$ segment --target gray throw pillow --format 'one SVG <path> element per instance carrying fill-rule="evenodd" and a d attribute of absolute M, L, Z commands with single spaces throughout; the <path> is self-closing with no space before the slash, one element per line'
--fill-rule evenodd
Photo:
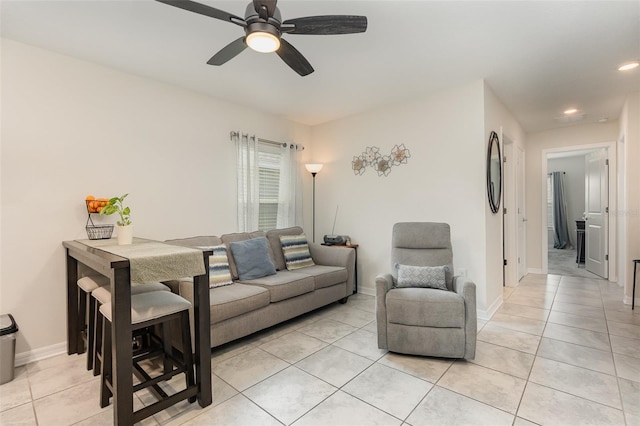
<path fill-rule="evenodd" d="M 251 280 L 275 274 L 276 270 L 274 265 L 269 256 L 268 251 L 267 239 L 263 237 L 228 243 L 235 261 L 239 280 Z"/>
<path fill-rule="evenodd" d="M 439 289 L 444 290 L 448 290 L 446 286 L 446 272 L 449 270 L 449 266 L 437 266 L 433 267 L 423 266 L 415 266 L 403 265 L 396 265 L 398 270 L 398 277 L 396 287 L 419 287 Z"/>

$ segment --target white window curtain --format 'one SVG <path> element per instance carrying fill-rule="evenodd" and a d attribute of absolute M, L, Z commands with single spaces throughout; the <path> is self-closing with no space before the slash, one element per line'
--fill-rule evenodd
<path fill-rule="evenodd" d="M 282 148 L 278 203 L 277 218 L 277 228 L 284 228 L 302 224 L 302 206 L 301 187 L 297 146 L 294 144 L 288 144 L 288 146 Z"/>
<path fill-rule="evenodd" d="M 237 219 L 239 232 L 247 232 L 277 228 L 283 228 L 302 224 L 302 202 L 298 155 L 298 147 L 294 144 L 284 144 L 258 139 L 254 136 L 232 132 L 232 139 L 236 142 L 237 160 Z"/>
<path fill-rule="evenodd" d="M 237 192 L 238 196 L 237 205 L 238 210 L 237 212 L 238 228 L 239 232 L 248 232 L 258 230 L 259 214 L 259 186 L 258 163 L 258 151 L 255 137 L 250 137 L 247 135 L 236 136 L 235 140 L 237 151 Z"/>

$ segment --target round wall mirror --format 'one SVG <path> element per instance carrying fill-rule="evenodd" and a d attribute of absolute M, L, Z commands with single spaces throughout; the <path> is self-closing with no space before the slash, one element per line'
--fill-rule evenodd
<path fill-rule="evenodd" d="M 502 176 L 502 169 L 501 164 L 502 162 L 498 136 L 496 132 L 492 131 L 489 138 L 487 160 L 487 187 L 488 199 L 491 210 L 494 214 L 498 212 L 501 198 Z"/>

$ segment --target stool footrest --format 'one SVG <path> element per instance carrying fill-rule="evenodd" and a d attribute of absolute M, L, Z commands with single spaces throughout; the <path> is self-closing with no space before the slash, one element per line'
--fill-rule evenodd
<path fill-rule="evenodd" d="M 140 390 L 148 387 L 153 386 L 163 381 L 168 381 L 174 376 L 185 372 L 187 370 L 183 365 L 169 372 L 153 378 L 146 373 L 141 367 L 134 365 L 135 370 L 134 373 L 137 372 L 143 377 L 138 377 L 141 381 L 144 380 L 143 382 L 133 386 L 133 391 L 134 393 Z M 166 397 L 165 393 L 162 397 Z"/>
<path fill-rule="evenodd" d="M 161 411 L 172 406 L 181 401 L 189 398 L 196 397 L 198 389 L 197 385 L 194 385 L 169 397 L 154 403 L 151 405 L 137 411 L 133 412 L 133 422 L 136 423 Z"/>

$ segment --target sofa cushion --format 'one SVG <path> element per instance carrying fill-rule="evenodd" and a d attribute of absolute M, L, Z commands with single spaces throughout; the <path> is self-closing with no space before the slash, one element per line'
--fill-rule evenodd
<path fill-rule="evenodd" d="M 311 256 L 308 245 L 306 236 L 303 234 L 290 236 L 286 235 L 279 236 L 287 270 L 295 270 L 304 268 L 315 265 Z"/>
<path fill-rule="evenodd" d="M 388 322 L 393 323 L 413 326 L 430 327 L 440 327 L 463 328 L 465 321 L 465 312 L 464 299 L 458 293 L 427 288 L 394 288 L 389 291 L 386 296 L 387 314 Z"/>
<path fill-rule="evenodd" d="M 284 271 L 278 271 L 276 274 L 253 280 L 243 280 L 242 283 L 263 287 L 269 290 L 270 300 L 272 303 L 298 296 L 313 291 L 315 287 L 313 276 L 302 274 L 298 272 Z"/>
<path fill-rule="evenodd" d="M 303 233 L 302 227 L 295 226 L 290 228 L 270 230 L 266 234 L 268 241 L 273 253 L 273 257 L 275 266 L 278 271 L 282 270 L 286 270 L 286 265 L 281 245 L 280 236 L 285 235 L 299 235 Z"/>
<path fill-rule="evenodd" d="M 342 267 L 318 265 L 312 266 L 297 270 L 296 273 L 307 275 L 314 277 L 315 283 L 315 290 L 346 282 L 348 278 L 348 272 L 346 268 Z"/>
<path fill-rule="evenodd" d="M 265 289 L 258 286 L 252 286 L 235 283 L 231 285 L 210 289 L 210 297 L 211 311 L 210 313 L 211 325 L 261 308 L 269 305 L 269 292 Z"/>
<path fill-rule="evenodd" d="M 237 241 L 229 244 L 236 266 L 238 273 L 239 280 L 250 280 L 264 277 L 275 274 L 276 270 L 274 265 L 268 254 L 268 243 L 265 237 L 260 237 L 242 241 Z"/>

